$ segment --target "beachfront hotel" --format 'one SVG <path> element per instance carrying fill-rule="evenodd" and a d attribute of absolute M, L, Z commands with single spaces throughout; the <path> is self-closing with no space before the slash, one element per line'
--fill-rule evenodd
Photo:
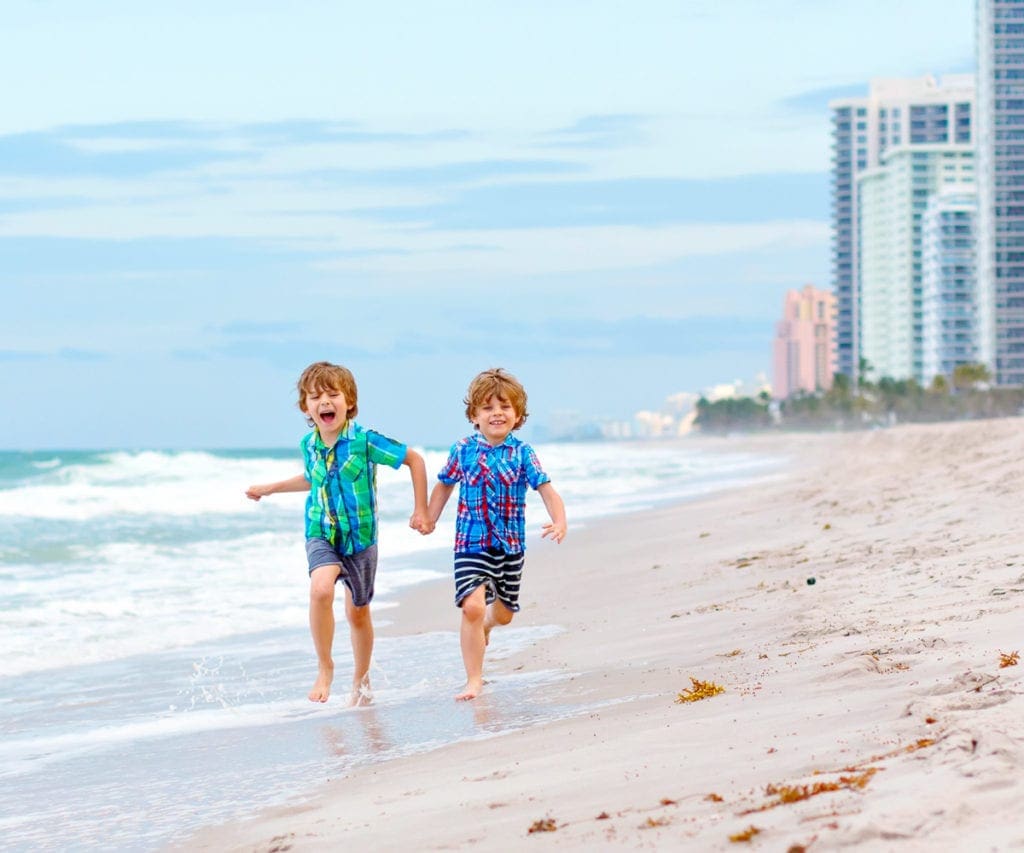
<path fill-rule="evenodd" d="M 997 385 L 1024 386 L 1024 0 L 977 0 L 976 11 L 978 94 L 978 189 L 977 254 L 979 285 L 980 360 L 991 368 Z"/>
<path fill-rule="evenodd" d="M 834 342 L 836 299 L 831 292 L 806 285 L 802 290 L 790 289 L 785 296 L 782 319 L 777 325 L 774 343 L 772 387 L 773 396 L 783 400 L 800 391 L 811 393 L 830 389 L 836 368 Z"/>
<path fill-rule="evenodd" d="M 931 196 L 923 220 L 922 333 L 923 343 L 923 368 L 926 379 L 942 376 L 950 380 L 957 365 L 978 362 L 980 340 L 977 315 L 977 284 L 975 254 L 975 224 L 977 216 L 977 194 L 972 190 L 961 190 L 952 185 Z"/>
<path fill-rule="evenodd" d="M 932 76 L 909 79 L 882 79 L 871 81 L 867 96 L 830 101 L 832 136 L 831 214 L 832 220 L 832 290 L 836 298 L 836 370 L 856 380 L 862 351 L 861 244 L 858 223 L 864 221 L 859 195 L 861 175 L 883 166 L 883 159 L 898 149 L 908 150 L 948 145 L 942 151 L 970 150 L 974 91 L 972 75 L 947 75 L 940 80 Z M 927 199 L 918 195 L 911 203 L 924 202 L 910 213 L 909 221 L 917 235 L 917 249 L 911 248 L 909 273 L 917 278 L 916 305 L 920 299 L 920 261 L 919 222 Z M 918 308 L 912 335 L 920 342 L 920 312 Z M 895 208 L 886 214 L 897 217 Z"/>
<path fill-rule="evenodd" d="M 863 172 L 858 178 L 859 216 L 859 238 L 860 354 L 873 368 L 873 378 L 914 379 L 924 384 L 934 377 L 925 375 L 923 325 L 924 216 L 930 200 L 941 191 L 964 191 L 974 189 L 974 152 L 967 126 L 958 140 L 891 146 L 881 155 L 879 165 Z M 921 121 L 930 136 L 958 136 L 939 110 L 932 110 Z"/>

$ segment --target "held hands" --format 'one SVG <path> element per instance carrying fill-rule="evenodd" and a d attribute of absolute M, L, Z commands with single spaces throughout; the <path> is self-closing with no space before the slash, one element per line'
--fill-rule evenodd
<path fill-rule="evenodd" d="M 416 510 L 410 518 L 409 527 L 417 531 L 422 535 L 428 535 L 434 531 L 436 523 L 428 519 L 427 512 Z"/>
<path fill-rule="evenodd" d="M 542 538 L 552 538 L 558 545 L 564 539 L 567 533 L 567 524 L 564 521 L 560 522 L 551 522 L 543 525 L 542 530 Z"/>

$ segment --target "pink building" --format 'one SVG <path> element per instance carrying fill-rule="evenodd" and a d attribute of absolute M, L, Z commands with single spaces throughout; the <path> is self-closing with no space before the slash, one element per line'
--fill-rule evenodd
<path fill-rule="evenodd" d="M 817 289 L 807 284 L 802 290 L 789 290 L 785 297 L 783 319 L 778 323 L 774 347 L 773 393 L 776 398 L 784 399 L 799 391 L 813 392 L 830 389 L 837 364 L 833 343 L 836 319 L 836 299 L 831 292 Z"/>

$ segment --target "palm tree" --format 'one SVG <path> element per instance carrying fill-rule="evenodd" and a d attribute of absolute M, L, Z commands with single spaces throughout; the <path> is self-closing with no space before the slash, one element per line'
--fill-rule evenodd
<path fill-rule="evenodd" d="M 974 389 L 983 384 L 988 383 L 991 379 L 991 374 L 986 365 L 979 363 L 966 363 L 955 366 L 953 377 L 953 386 L 958 391 L 962 391 Z"/>

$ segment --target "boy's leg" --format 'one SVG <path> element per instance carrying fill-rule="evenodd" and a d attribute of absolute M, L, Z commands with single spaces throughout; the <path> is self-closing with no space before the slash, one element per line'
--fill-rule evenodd
<path fill-rule="evenodd" d="M 514 554 L 503 554 L 500 567 L 496 567 L 493 575 L 495 590 L 495 596 L 492 602 L 487 608 L 484 625 L 485 643 L 489 643 L 490 630 L 496 625 L 506 625 L 510 623 L 518 609 L 518 600 L 524 560 L 523 553 Z"/>
<path fill-rule="evenodd" d="M 371 701 L 369 675 L 374 639 L 374 633 L 369 604 L 359 607 L 354 604 L 351 592 L 346 585 L 345 592 L 346 615 L 349 625 L 354 667 L 352 691 L 350 705 L 366 705 Z"/>
<path fill-rule="evenodd" d="M 461 601 L 462 617 L 460 631 L 460 641 L 466 676 L 466 683 L 462 690 L 455 698 L 459 700 L 467 700 L 475 698 L 482 690 L 482 669 L 486 642 L 485 631 L 485 623 L 488 607 L 486 603 L 486 584 L 481 584 Z"/>
<path fill-rule="evenodd" d="M 489 638 L 492 628 L 496 625 L 506 625 L 511 622 L 515 614 L 502 602 L 497 599 L 486 607 L 486 611 L 484 619 L 484 635 L 485 645 L 489 645 Z"/>
<path fill-rule="evenodd" d="M 308 695 L 310 701 L 326 702 L 329 696 L 334 670 L 332 652 L 335 624 L 333 607 L 335 583 L 341 571 L 340 565 L 324 565 L 313 569 L 310 575 L 310 604 L 309 613 L 310 627 L 318 662 L 318 676 Z"/>

